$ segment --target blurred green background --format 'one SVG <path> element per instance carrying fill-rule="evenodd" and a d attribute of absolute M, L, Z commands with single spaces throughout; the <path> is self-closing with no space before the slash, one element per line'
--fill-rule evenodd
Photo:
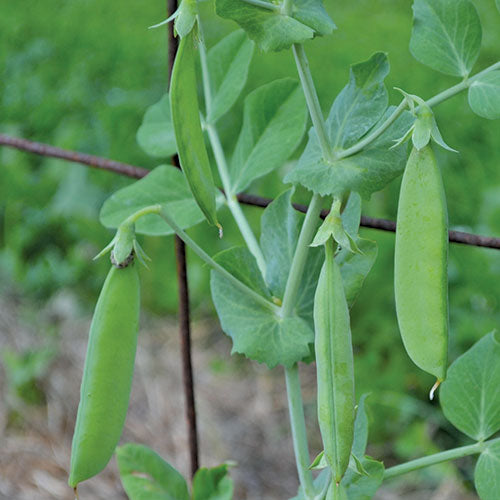
<path fill-rule="evenodd" d="M 158 164 L 141 151 L 134 138 L 146 107 L 159 100 L 166 87 L 166 30 L 146 28 L 165 18 L 165 2 L 122 0 L 21 0 L 15 3 L 0 0 L 0 68 L 0 132 L 98 155 L 150 168 Z M 0 291 L 21 298 L 32 313 L 62 290 L 69 290 L 78 297 L 82 312 L 90 313 L 108 267 L 106 259 L 94 262 L 92 258 L 113 236 L 98 223 L 98 212 L 104 200 L 114 191 L 130 183 L 130 179 L 0 147 Z M 358 395 L 372 391 L 372 453 L 400 460 L 462 443 L 463 437 L 444 421 L 435 405 L 426 403 L 426 394 L 433 381 L 410 362 L 400 341 L 395 316 L 392 283 L 393 235 L 365 229 L 364 235 L 379 242 L 379 258 L 352 313 Z M 347 81 L 350 64 L 367 59 L 374 51 L 387 51 L 392 69 L 387 81 L 392 104 L 400 101 L 394 86 L 427 98 L 458 82 L 454 79 L 434 72 L 412 59 L 408 49 L 411 27 L 411 0 L 337 0 L 326 5 L 339 29 L 332 36 L 306 44 L 322 107 L 326 114 L 334 98 Z M 470 111 L 464 94 L 440 105 L 435 112 L 446 142 L 461 153 L 457 155 L 438 150 L 448 196 L 450 227 L 495 236 L 500 235 L 500 121 L 492 122 L 477 117 Z M 500 323 L 499 294 L 500 252 L 451 244 L 450 252 L 451 360 Z M 144 249 L 154 259 L 150 271 L 142 270 L 143 307 L 154 315 L 170 315 L 176 313 L 176 285 L 172 238 L 144 238 Z M 291 53 L 265 54 L 255 52 L 245 93 L 275 78 L 296 75 Z M 500 59 L 500 16 L 492 0 L 474 0 L 484 26 L 483 49 L 474 73 Z M 194 320 L 213 314 L 208 285 L 208 273 L 198 259 L 189 256 L 189 277 Z M 204 223 L 190 231 L 212 253 L 240 242 L 227 211 L 221 215 L 226 237 L 220 242 Z M 363 207 L 366 215 L 395 218 L 400 181 L 395 181 Z M 237 26 L 214 17 L 212 2 L 201 4 L 209 47 Z M 241 123 L 242 98 L 232 112 L 218 123 L 224 144 L 231 152 Z M 277 172 L 255 183 L 249 192 L 272 197 L 284 189 Z M 257 231 L 261 209 L 245 208 Z M 428 424 L 440 429 L 431 439 Z M 306 193 L 298 193 L 298 200 L 307 201 Z"/>

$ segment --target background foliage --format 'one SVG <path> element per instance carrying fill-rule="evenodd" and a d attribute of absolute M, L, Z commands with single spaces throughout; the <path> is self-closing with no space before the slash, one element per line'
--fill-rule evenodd
<path fill-rule="evenodd" d="M 166 35 L 163 29 L 149 31 L 145 28 L 165 18 L 165 5 L 160 1 L 24 0 L 13 9 L 8 0 L 0 0 L 0 65 L 3 77 L 0 81 L 0 131 L 151 168 L 157 165 L 139 147 L 134 137 L 146 108 L 161 98 L 166 86 Z M 70 288 L 80 299 L 83 312 L 90 310 L 109 264 L 90 260 L 112 237 L 98 222 L 98 210 L 109 194 L 132 181 L 55 160 L 35 157 L 4 148 L 0 150 L 0 288 L 23 297 L 33 310 L 53 295 Z M 380 448 L 370 453 L 386 456 L 391 448 L 399 460 L 434 451 L 462 439 L 425 400 L 432 379 L 410 364 L 399 338 L 394 308 L 392 271 L 394 235 L 365 230 L 364 236 L 379 242 L 379 257 L 352 312 L 358 397 L 362 392 L 372 391 L 371 403 L 375 419 L 370 436 Z M 455 83 L 456 79 L 429 70 L 411 57 L 408 47 L 411 30 L 411 0 L 340 0 L 327 6 L 339 29 L 334 34 L 305 45 L 324 111 L 347 81 L 350 64 L 368 59 L 375 51 L 387 51 L 391 67 L 386 87 L 397 86 L 426 98 Z M 437 107 L 436 112 L 446 142 L 461 152 L 457 155 L 437 150 L 447 193 L 451 228 L 487 234 L 500 235 L 500 122 L 489 122 L 471 113 L 465 93 Z M 450 251 L 451 360 L 500 323 L 498 284 L 500 260 L 496 251 L 452 245 Z M 154 260 L 150 271 L 142 270 L 143 306 L 154 314 L 173 314 L 176 309 L 175 271 L 172 240 L 145 238 L 143 247 Z M 255 53 L 244 94 L 278 77 L 296 77 L 292 54 Z M 484 30 L 482 53 L 473 73 L 493 63 L 498 56 L 500 16 L 492 0 L 475 0 Z M 196 258 L 189 258 L 189 274 L 195 318 L 214 313 L 209 294 L 208 271 Z M 194 238 L 205 243 L 212 253 L 240 242 L 227 212 L 220 212 L 226 236 L 219 242 L 204 223 L 190 231 Z M 363 207 L 366 215 L 395 218 L 399 181 L 395 181 Z M 225 146 L 232 152 L 241 123 L 242 98 L 233 111 L 217 123 Z M 206 39 L 210 47 L 237 25 L 214 17 L 212 2 L 204 2 L 203 11 L 211 20 L 206 25 Z M 272 197 L 279 195 L 281 171 L 261 179 L 250 191 Z M 260 209 L 247 208 L 253 226 L 259 228 Z M 391 103 L 400 102 L 396 91 L 390 90 Z M 423 473 L 432 482 L 432 471 Z M 297 197 L 307 201 L 305 192 Z"/>

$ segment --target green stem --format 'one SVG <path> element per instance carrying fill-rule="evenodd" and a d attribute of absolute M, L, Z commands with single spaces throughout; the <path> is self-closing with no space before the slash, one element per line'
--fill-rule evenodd
<path fill-rule="evenodd" d="M 297 68 L 312 121 L 322 149 L 323 156 L 326 161 L 333 161 L 334 159 L 332 150 L 328 136 L 326 125 L 320 106 L 319 101 L 310 70 L 309 65 L 305 51 L 301 44 L 293 44 L 293 51 Z"/>
<path fill-rule="evenodd" d="M 282 317 L 288 317 L 292 315 L 303 274 L 306 262 L 310 244 L 312 241 L 318 222 L 321 209 L 321 198 L 318 194 L 314 194 L 310 202 L 297 244 L 293 258 L 284 293 L 282 309 L 281 313 Z"/>
<path fill-rule="evenodd" d="M 280 7 L 279 5 L 270 3 L 266 1 L 260 0 L 241 0 L 244 2 L 248 4 L 263 8 L 269 10 L 273 11 L 278 12 L 280 11 Z"/>
<path fill-rule="evenodd" d="M 285 374 L 288 402 L 293 441 L 294 448 L 299 479 L 304 495 L 306 499 L 313 499 L 315 494 L 312 474 L 309 468 L 310 462 L 305 422 L 303 410 L 303 405 L 298 368 L 297 363 L 291 368 L 285 368 Z"/>
<path fill-rule="evenodd" d="M 264 278 L 266 274 L 266 265 L 264 257 L 257 240 L 242 210 L 232 189 L 227 161 L 220 140 L 216 127 L 213 123 L 205 122 L 205 130 L 207 131 L 225 194 L 226 202 L 249 249 L 256 259 L 259 268 Z M 206 114 L 208 119 L 210 119 L 212 104 L 212 97 L 209 72 L 207 60 L 207 55 L 200 21 L 198 18 L 198 23 L 200 31 L 200 41 L 199 45 L 203 84 L 206 106 Z"/>
<path fill-rule="evenodd" d="M 284 0 L 282 6 L 282 13 L 287 16 L 290 16 L 292 12 L 293 4 L 293 0 Z"/>
<path fill-rule="evenodd" d="M 242 282 L 217 263 L 193 240 L 180 228 L 164 209 L 160 205 L 160 210 L 158 213 L 184 242 L 206 263 L 213 269 L 220 273 L 223 277 L 229 281 L 237 288 L 246 294 L 261 305 L 269 309 L 278 315 L 280 312 L 280 308 L 257 293 Z"/>
<path fill-rule="evenodd" d="M 437 464 L 471 455 L 482 453 L 489 445 L 500 441 L 500 437 L 495 439 L 457 448 L 438 453 L 425 457 L 414 460 L 386 469 L 384 475 L 384 480 L 388 479 L 417 470 L 423 468 Z"/>
<path fill-rule="evenodd" d="M 361 151 L 383 134 L 395 121 L 403 112 L 407 106 L 407 101 L 405 98 L 390 116 L 375 130 L 350 148 L 340 151 L 336 153 L 334 159 L 339 160 L 353 155 Z M 427 100 L 426 103 L 429 107 L 433 107 L 469 88 L 471 84 L 482 76 L 490 72 L 500 68 L 500 61 L 473 76 L 451 87 Z"/>
<path fill-rule="evenodd" d="M 130 225 L 136 223 L 138 219 L 146 215 L 153 214 L 159 214 L 162 208 L 160 204 L 155 205 L 147 206 L 135 212 L 125 219 L 125 221 L 120 225 Z"/>

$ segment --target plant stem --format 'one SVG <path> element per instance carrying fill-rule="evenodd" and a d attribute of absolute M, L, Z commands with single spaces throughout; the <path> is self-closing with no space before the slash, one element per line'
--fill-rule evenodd
<path fill-rule="evenodd" d="M 232 191 L 229 175 L 227 162 L 224 153 L 216 128 L 213 124 L 206 124 L 206 128 L 212 148 L 224 190 L 225 194 L 226 202 L 250 251 L 254 256 L 264 278 L 266 274 L 266 263 L 262 252 L 258 242 L 247 220 L 235 195 Z"/>
<path fill-rule="evenodd" d="M 269 301 L 253 290 L 230 273 L 216 262 L 193 240 L 180 228 L 170 216 L 163 207 L 159 206 L 160 210 L 157 212 L 159 216 L 163 218 L 181 239 L 206 263 L 213 269 L 220 273 L 225 278 L 238 289 L 246 294 L 261 305 L 269 309 L 278 315 L 280 312 L 280 308 L 273 303 Z"/>
<path fill-rule="evenodd" d="M 293 51 L 297 68 L 313 125 L 319 140 L 324 159 L 327 161 L 333 161 L 334 159 L 332 150 L 328 136 L 326 125 L 320 106 L 319 101 L 310 70 L 309 65 L 305 51 L 301 44 L 293 44 Z"/>
<path fill-rule="evenodd" d="M 314 235 L 321 211 L 321 198 L 318 194 L 314 194 L 309 205 L 299 237 L 293 258 L 284 293 L 282 309 L 281 313 L 282 317 L 288 317 L 292 315 L 303 274 L 306 262 L 310 244 Z"/>
<path fill-rule="evenodd" d="M 392 114 L 375 130 L 348 149 L 340 151 L 333 156 L 336 161 L 353 155 L 361 151 L 367 146 L 373 142 L 385 132 L 403 112 L 407 106 L 407 99 L 403 100 Z M 471 84 L 482 76 L 490 72 L 500 68 L 500 61 L 473 76 L 451 87 L 427 100 L 426 103 L 429 107 L 433 107 L 469 88 Z"/>
<path fill-rule="evenodd" d="M 227 161 L 220 140 L 215 124 L 209 122 L 212 108 L 212 97 L 206 49 L 200 20 L 198 20 L 200 35 L 200 41 L 199 45 L 203 84 L 206 106 L 207 121 L 205 124 L 205 130 L 207 131 L 223 187 L 226 202 L 241 233 L 250 251 L 256 259 L 259 268 L 264 278 L 266 271 L 266 265 L 264 257 L 257 240 L 242 210 L 232 189 Z"/>
<path fill-rule="evenodd" d="M 278 12 L 280 11 L 280 7 L 279 5 L 270 3 L 266 1 L 260 0 L 241 0 L 244 2 L 248 4 L 263 8 L 269 10 L 273 11 Z"/>
<path fill-rule="evenodd" d="M 293 4 L 293 0 L 284 0 L 282 6 L 282 13 L 287 16 L 290 16 L 292 12 Z"/>
<path fill-rule="evenodd" d="M 285 368 L 285 374 L 288 402 L 293 441 L 299 480 L 303 490 L 304 495 L 306 499 L 313 499 L 315 494 L 312 475 L 309 469 L 310 461 L 303 408 L 303 403 L 301 393 L 298 365 L 296 364 L 291 368 Z"/>
<path fill-rule="evenodd" d="M 423 468 L 433 465 L 475 454 L 478 454 L 485 450 L 489 445 L 500 440 L 499 438 L 488 441 L 475 443 L 476 444 L 456 448 L 414 460 L 386 469 L 384 476 L 384 480 L 388 479 L 417 470 Z"/>

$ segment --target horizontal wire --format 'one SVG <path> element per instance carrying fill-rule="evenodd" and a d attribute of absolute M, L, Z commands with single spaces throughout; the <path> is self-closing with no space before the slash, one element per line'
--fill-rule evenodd
<path fill-rule="evenodd" d="M 47 144 L 35 142 L 26 139 L 0 134 L 0 146 L 5 146 L 47 157 L 52 157 L 89 166 L 95 168 L 109 171 L 137 179 L 145 177 L 150 171 L 142 167 L 135 166 L 96 156 L 59 148 Z M 500 249 L 500 238 L 451 230 L 449 234 L 449 241 L 472 246 Z M 391 220 L 362 216 L 361 221 L 362 227 L 392 232 L 396 232 L 396 222 Z M 265 208 L 274 200 L 251 194 L 241 193 L 237 198 L 242 204 Z M 294 208 L 303 213 L 307 211 L 307 205 L 293 204 Z M 323 211 L 321 215 L 324 219 L 328 211 Z"/>

